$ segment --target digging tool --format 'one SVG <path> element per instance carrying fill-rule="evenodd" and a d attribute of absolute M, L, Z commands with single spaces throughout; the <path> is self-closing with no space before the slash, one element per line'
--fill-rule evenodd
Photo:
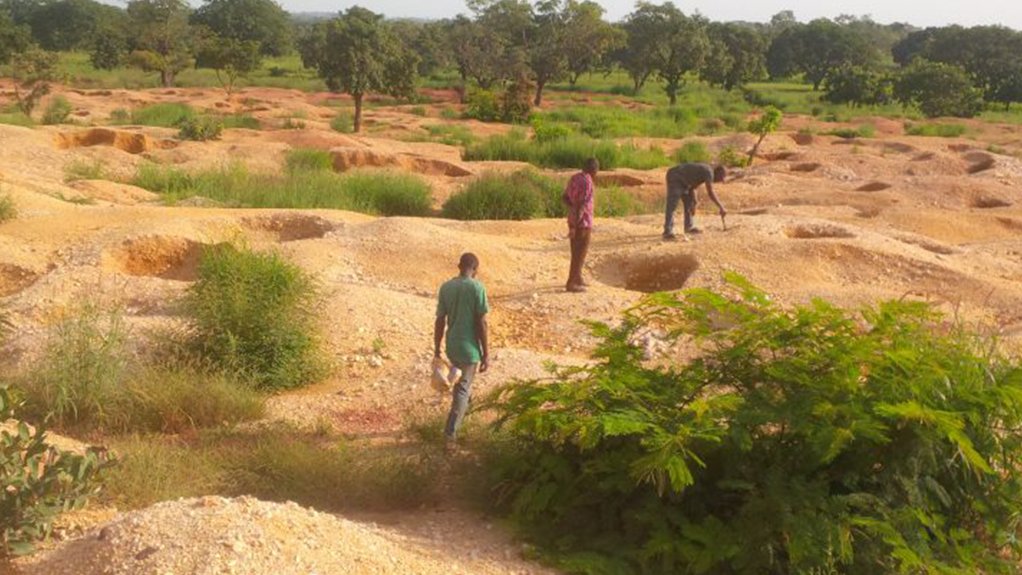
<path fill-rule="evenodd" d="M 726 216 L 722 214 L 720 217 L 721 217 L 723 231 L 727 231 Z"/>

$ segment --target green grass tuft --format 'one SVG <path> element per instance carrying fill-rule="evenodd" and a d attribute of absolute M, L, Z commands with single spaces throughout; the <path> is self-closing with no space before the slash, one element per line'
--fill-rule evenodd
<path fill-rule="evenodd" d="M 333 159 L 329 151 L 316 149 L 294 149 L 287 152 L 285 161 L 288 172 L 303 172 L 332 171 L 333 167 Z"/>
<path fill-rule="evenodd" d="M 0 195 L 0 223 L 6 222 L 12 220 L 17 217 L 17 209 L 12 198 L 11 198 L 9 194 L 4 193 Z"/>
<path fill-rule="evenodd" d="M 35 123 L 32 118 L 21 112 L 0 112 L 0 124 L 12 125 L 24 127 L 33 127 Z"/>
<path fill-rule="evenodd" d="M 76 160 L 64 166 L 64 182 L 71 182 L 81 180 L 93 180 L 104 179 L 105 167 L 101 161 L 97 160 L 92 161 L 82 160 Z"/>
<path fill-rule="evenodd" d="M 612 141 L 595 139 L 575 135 L 543 142 L 527 139 L 523 131 L 515 130 L 505 135 L 497 135 L 467 147 L 463 159 L 470 161 L 521 161 L 545 168 L 580 168 L 588 157 L 597 157 L 603 170 L 621 167 L 640 169 L 651 169 L 669 165 L 670 161 L 661 149 L 654 147 L 646 149 L 629 144 L 619 145 Z"/>
<path fill-rule="evenodd" d="M 177 103 L 161 103 L 142 107 L 131 111 L 127 121 L 120 121 L 123 117 L 115 119 L 112 113 L 111 122 L 139 125 L 161 127 L 179 127 L 187 120 L 193 119 L 198 115 L 195 109 L 187 104 Z"/>
<path fill-rule="evenodd" d="M 967 132 L 967 126 L 960 124 L 936 123 L 906 123 L 905 128 L 905 134 L 912 136 L 938 137 L 945 138 L 954 138 L 962 136 Z"/>
<path fill-rule="evenodd" d="M 709 151 L 702 142 L 694 141 L 690 141 L 683 144 L 675 153 L 673 158 L 676 163 L 708 163 L 711 159 L 711 155 Z"/>

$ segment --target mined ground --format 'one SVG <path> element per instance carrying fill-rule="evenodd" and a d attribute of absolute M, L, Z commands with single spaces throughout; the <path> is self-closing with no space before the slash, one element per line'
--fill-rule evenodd
<path fill-rule="evenodd" d="M 703 192 L 699 222 L 705 233 L 687 242 L 661 242 L 662 214 L 597 220 L 587 272 L 592 288 L 583 297 L 562 292 L 569 258 L 563 221 L 457 222 L 438 219 L 378 218 L 340 211 L 254 210 L 163 206 L 153 194 L 116 181 L 64 182 L 63 167 L 77 161 L 101 161 L 110 180 L 129 179 L 140 162 L 151 161 L 193 169 L 240 161 L 257 170 L 280 170 L 287 149 L 312 147 L 333 151 L 336 169 L 385 165 L 424 175 L 434 187 L 437 204 L 475 175 L 491 169 L 516 170 L 520 164 L 462 163 L 457 147 L 404 141 L 430 124 L 458 122 L 438 119 L 434 106 L 424 118 L 399 107 L 369 109 L 365 135 L 342 135 L 328 128 L 337 110 L 331 96 L 253 88 L 227 102 L 215 90 L 179 90 L 66 92 L 79 122 L 104 126 L 112 110 L 171 100 L 220 111 L 250 113 L 263 123 L 264 130 L 228 130 L 220 142 L 178 142 L 174 130 L 132 127 L 0 127 L 0 188 L 17 204 L 18 218 L 0 225 L 0 304 L 9 309 L 17 330 L 8 356 L 24 360 L 39 348 L 47 328 L 61 312 L 88 298 L 123 308 L 137 333 L 176 322 L 175 303 L 191 283 L 202 246 L 242 238 L 256 248 L 277 250 L 318 277 L 326 297 L 322 315 L 327 344 L 337 367 L 333 378 L 313 388 L 272 398 L 269 417 L 311 426 L 327 424 L 354 438 L 395 435 L 415 413 L 443 411 L 446 400 L 434 394 L 427 383 L 435 289 L 454 273 L 459 253 L 472 250 L 481 257 L 480 277 L 490 293 L 493 367 L 478 383 L 479 394 L 513 378 L 542 376 L 544 361 L 583 362 L 592 343 L 580 319 L 611 321 L 647 292 L 720 284 L 723 271 L 737 271 L 787 304 L 819 297 L 849 306 L 902 297 L 926 299 L 963 319 L 980 322 L 1017 343 L 1022 331 L 1022 161 L 988 150 L 1022 150 L 1022 127 L 974 124 L 971 139 L 904 137 L 900 123 L 876 118 L 877 138 L 850 140 L 795 132 L 806 126 L 834 128 L 796 117 L 767 139 L 755 164 L 717 188 L 730 213 L 725 231 Z M 436 509 L 377 519 L 383 528 L 296 515 L 287 521 L 311 521 L 320 529 L 356 534 L 360 545 L 411 546 L 418 572 L 431 572 L 433 563 L 447 557 L 464 573 L 541 572 L 541 566 L 519 560 L 520 550 L 504 533 L 457 509 Z M 646 199 L 662 195 L 665 170 L 602 173 L 601 181 L 615 183 Z M 751 136 L 702 138 L 710 148 L 751 145 Z M 194 521 L 187 504 L 151 512 Z M 304 116 L 304 130 L 280 129 L 284 117 Z M 241 501 L 242 512 L 270 517 L 277 512 Z M 505 128 L 461 121 L 482 137 Z M 232 503 L 190 504 L 219 513 Z M 110 528 L 133 534 L 130 517 Z M 680 141 L 642 139 L 672 150 Z M 357 573 L 397 572 L 376 564 Z M 457 546 L 429 543 L 438 532 Z M 462 553 L 478 543 L 476 556 Z"/>

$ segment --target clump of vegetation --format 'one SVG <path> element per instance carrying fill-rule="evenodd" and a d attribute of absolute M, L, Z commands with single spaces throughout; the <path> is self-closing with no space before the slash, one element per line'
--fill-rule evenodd
<path fill-rule="evenodd" d="M 84 180 L 95 180 L 104 178 L 105 168 L 104 164 L 100 161 L 75 160 L 65 166 L 64 171 L 64 182 L 70 182 Z"/>
<path fill-rule="evenodd" d="M 464 158 L 469 161 L 524 161 L 539 167 L 552 168 L 579 168 L 588 157 L 597 157 L 603 170 L 624 167 L 639 169 L 651 169 L 668 165 L 670 161 L 661 149 L 656 147 L 645 149 L 629 144 L 619 145 L 612 141 L 598 140 L 576 135 L 544 141 L 529 140 L 522 131 L 516 130 L 504 135 L 496 135 L 465 148 Z"/>
<path fill-rule="evenodd" d="M 0 195 L 0 224 L 11 220 L 17 217 L 17 209 L 12 198 L 11 198 L 9 194 L 4 193 Z"/>
<path fill-rule="evenodd" d="M 1017 539 L 1017 502 L 1022 493 L 1022 479 L 1015 471 L 1022 462 L 1022 445 L 1011 431 L 1022 426 L 1022 369 L 986 342 L 951 328 L 926 303 L 889 301 L 854 314 L 819 300 L 787 310 L 741 278 L 729 276 L 729 291 L 690 290 L 680 294 L 656 294 L 626 314 L 620 327 L 592 324 L 599 341 L 592 366 L 557 370 L 552 381 L 513 383 L 492 400 L 506 451 L 498 465 L 503 501 L 524 530 L 567 568 L 577 572 L 662 573 L 903 573 L 916 571 L 1014 573 L 1022 550 Z M 643 349 L 634 343 L 652 328 L 667 334 L 668 343 L 697 347 L 697 358 L 685 365 L 643 360 Z"/>
<path fill-rule="evenodd" d="M 474 142 L 475 138 L 470 129 L 463 125 L 451 124 L 436 124 L 425 126 L 431 140 L 448 145 L 466 147 Z"/>
<path fill-rule="evenodd" d="M 304 120 L 294 116 L 287 116 L 283 121 L 281 125 L 281 129 L 290 130 L 302 130 L 306 129 L 307 125 Z"/>
<path fill-rule="evenodd" d="M 759 117 L 749 122 L 748 127 L 748 131 L 755 135 L 759 136 L 756 143 L 749 153 L 747 165 L 752 165 L 759 148 L 767 135 L 777 130 L 780 126 L 782 118 L 782 114 L 780 110 L 775 107 L 770 106 L 765 109 Z"/>
<path fill-rule="evenodd" d="M 330 125 L 331 129 L 341 133 L 353 133 L 353 117 L 349 112 L 340 112 L 331 120 Z"/>
<path fill-rule="evenodd" d="M 33 127 L 35 123 L 30 116 L 26 115 L 19 110 L 0 113 L 0 124 L 11 125 L 25 127 Z"/>
<path fill-rule="evenodd" d="M 317 295 L 316 285 L 308 274 L 276 253 L 260 253 L 248 249 L 226 245 L 206 249 L 202 254 L 198 269 L 198 279 L 189 291 L 185 307 L 191 322 L 187 335 L 190 347 L 200 358 L 218 370 L 238 375 L 260 389 L 283 389 L 299 387 L 313 382 L 323 375 L 325 367 L 315 323 Z"/>
<path fill-rule="evenodd" d="M 502 116 L 498 95 L 492 91 L 481 89 L 471 89 L 466 97 L 465 117 L 485 122 L 497 122 L 501 120 Z"/>
<path fill-rule="evenodd" d="M 236 164 L 217 169 L 190 173 L 176 168 L 147 163 L 141 165 L 132 181 L 134 185 L 162 194 L 167 201 L 172 202 L 194 197 L 208 198 L 227 206 L 258 208 L 318 208 L 341 209 L 386 216 L 428 216 L 432 209 L 432 195 L 430 185 L 419 176 L 403 172 L 377 169 L 354 170 L 340 175 L 324 170 L 291 170 L 281 174 L 259 174 L 249 172 L 244 166 Z"/>
<path fill-rule="evenodd" d="M 294 149 L 287 152 L 285 161 L 288 172 L 314 171 L 331 171 L 333 168 L 333 159 L 329 151 L 316 149 Z"/>
<path fill-rule="evenodd" d="M 961 124 L 945 123 L 906 123 L 904 129 L 906 135 L 917 136 L 951 138 L 960 137 L 966 133 L 967 127 Z"/>
<path fill-rule="evenodd" d="M 221 117 L 220 120 L 224 129 L 246 129 L 257 130 L 261 129 L 261 125 L 258 119 L 246 114 L 235 114 Z"/>
<path fill-rule="evenodd" d="M 675 153 L 673 158 L 676 163 L 708 163 L 711 159 L 711 155 L 709 151 L 702 142 L 694 141 L 690 141 L 683 144 Z"/>
<path fill-rule="evenodd" d="M 202 141 L 215 140 L 220 138 L 224 127 L 222 122 L 218 117 L 202 115 L 184 119 L 181 123 L 178 138 L 183 140 Z"/>
<path fill-rule="evenodd" d="M 48 125 L 62 124 L 67 122 L 73 109 L 69 101 L 63 96 L 55 96 L 49 103 L 43 112 L 42 123 Z"/>
<path fill-rule="evenodd" d="M 194 108 L 186 104 L 180 103 L 161 103 L 147 106 L 131 111 L 127 123 L 127 124 L 174 128 L 180 127 L 186 120 L 190 120 L 198 115 Z M 111 120 L 119 123 L 120 115 L 115 119 L 115 114 L 111 114 Z"/>
<path fill-rule="evenodd" d="M 20 401 L 9 387 L 0 387 L 0 421 L 15 421 L 15 429 L 0 431 L 0 536 L 0 557 L 27 554 L 33 550 L 35 542 L 49 535 L 53 521 L 62 511 L 80 507 L 99 491 L 98 477 L 109 464 L 108 459 L 91 450 L 82 455 L 59 450 L 47 443 L 45 430 L 41 427 L 31 428 L 17 418 Z"/>
<path fill-rule="evenodd" d="M 827 135 L 836 136 L 845 139 L 852 139 L 861 137 L 866 138 L 872 138 L 875 134 L 875 127 L 871 124 L 863 124 L 856 128 L 839 128 L 824 132 L 823 135 Z"/>
<path fill-rule="evenodd" d="M 731 168 L 740 168 L 748 166 L 748 159 L 746 155 L 740 152 L 734 146 L 725 146 L 719 150 L 716 164 Z"/>

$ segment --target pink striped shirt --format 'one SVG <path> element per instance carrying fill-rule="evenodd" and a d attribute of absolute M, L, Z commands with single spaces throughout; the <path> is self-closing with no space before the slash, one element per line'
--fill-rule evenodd
<path fill-rule="evenodd" d="M 594 183 L 592 177 L 583 171 L 571 176 L 564 193 L 564 199 L 568 206 L 568 222 L 569 228 L 592 228 L 594 216 Z"/>

